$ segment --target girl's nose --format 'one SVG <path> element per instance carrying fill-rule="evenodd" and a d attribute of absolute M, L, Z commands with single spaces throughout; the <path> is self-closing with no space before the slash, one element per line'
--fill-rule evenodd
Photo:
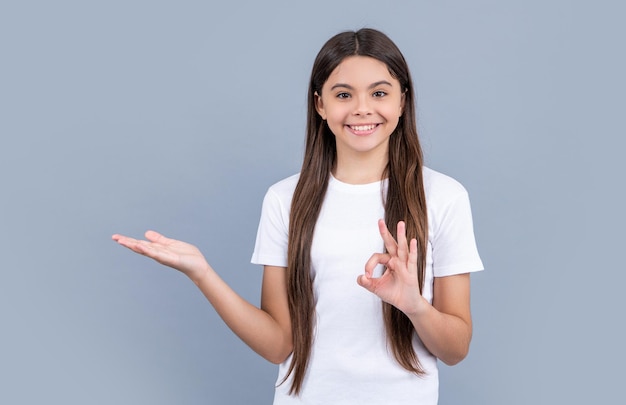
<path fill-rule="evenodd" d="M 371 110 L 370 101 L 368 97 L 366 96 L 362 96 L 364 97 L 360 97 L 356 98 L 356 103 L 354 113 L 356 115 L 367 115 L 371 114 Z"/>

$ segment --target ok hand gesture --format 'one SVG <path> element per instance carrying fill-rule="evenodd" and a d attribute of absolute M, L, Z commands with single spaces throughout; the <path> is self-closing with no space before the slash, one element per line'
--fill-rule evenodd
<path fill-rule="evenodd" d="M 407 240 L 405 223 L 401 221 L 397 223 L 397 242 L 391 234 L 382 218 L 378 223 L 380 233 L 387 251 L 386 253 L 376 253 L 372 255 L 365 265 L 365 274 L 358 277 L 357 283 L 376 295 L 386 302 L 394 306 L 407 315 L 415 314 L 421 310 L 427 302 L 420 294 L 417 273 L 417 241 L 413 238 L 409 243 Z M 385 265 L 385 272 L 378 278 L 373 278 L 373 271 L 379 265 Z"/>

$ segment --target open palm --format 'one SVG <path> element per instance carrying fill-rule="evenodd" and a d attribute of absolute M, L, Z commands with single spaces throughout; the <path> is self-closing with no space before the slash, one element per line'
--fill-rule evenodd
<path fill-rule="evenodd" d="M 202 274 L 206 272 L 208 265 L 204 257 L 198 248 L 188 243 L 168 238 L 154 231 L 146 231 L 145 236 L 146 240 L 140 240 L 117 234 L 113 235 L 112 239 L 121 245 L 135 252 L 153 259 L 162 264 L 178 270 L 185 274 L 193 280 L 198 279 Z"/>

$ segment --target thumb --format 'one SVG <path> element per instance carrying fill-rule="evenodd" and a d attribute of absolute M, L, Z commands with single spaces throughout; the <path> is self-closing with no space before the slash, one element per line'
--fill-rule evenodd
<path fill-rule="evenodd" d="M 357 276 L 357 284 L 370 291 L 373 285 L 373 281 L 365 274 Z"/>
<path fill-rule="evenodd" d="M 171 241 L 170 240 L 161 234 L 157 232 L 152 230 L 148 230 L 144 234 L 147 240 L 151 242 L 155 242 L 166 243 L 166 242 Z"/>

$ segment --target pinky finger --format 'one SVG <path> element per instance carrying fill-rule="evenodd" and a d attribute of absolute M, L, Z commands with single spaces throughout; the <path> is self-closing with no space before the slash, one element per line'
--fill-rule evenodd
<path fill-rule="evenodd" d="M 418 253 L 417 250 L 417 240 L 415 239 L 411 239 L 409 249 L 409 253 L 408 260 L 409 264 L 413 266 L 417 266 Z"/>

